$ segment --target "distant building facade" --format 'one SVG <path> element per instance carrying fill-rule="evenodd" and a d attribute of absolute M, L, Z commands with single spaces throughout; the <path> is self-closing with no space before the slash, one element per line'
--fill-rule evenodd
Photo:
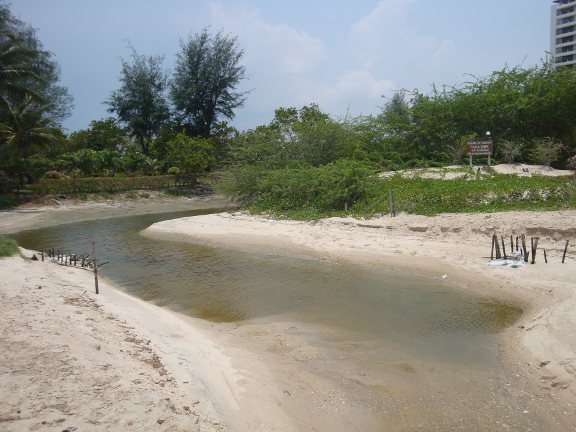
<path fill-rule="evenodd" d="M 557 69 L 563 67 L 573 68 L 576 63 L 576 0 L 553 0 L 551 15 L 551 34 L 550 41 L 551 45 L 550 50 L 555 59 Z"/>

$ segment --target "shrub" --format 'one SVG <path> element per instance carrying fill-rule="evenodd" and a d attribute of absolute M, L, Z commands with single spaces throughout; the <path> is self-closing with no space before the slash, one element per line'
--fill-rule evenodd
<path fill-rule="evenodd" d="M 176 167 L 172 167 L 168 169 L 167 173 L 170 175 L 175 175 L 180 173 L 180 169 Z"/>
<path fill-rule="evenodd" d="M 0 194 L 0 209 L 3 209 L 15 207 L 17 205 L 17 201 L 12 197 L 10 195 L 4 194 Z"/>
<path fill-rule="evenodd" d="M 0 257 L 8 257 L 16 254 L 19 252 L 18 247 L 18 246 L 15 240 L 7 238 L 7 237 L 0 235 Z"/>
<path fill-rule="evenodd" d="M 44 179 L 59 179 L 61 178 L 61 174 L 59 172 L 55 171 L 49 171 L 44 174 Z"/>

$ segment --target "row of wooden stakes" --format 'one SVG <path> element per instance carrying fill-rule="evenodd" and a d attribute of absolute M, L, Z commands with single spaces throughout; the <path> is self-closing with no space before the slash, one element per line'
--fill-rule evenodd
<path fill-rule="evenodd" d="M 94 267 L 94 259 L 90 258 L 89 254 L 85 253 L 78 255 L 71 253 L 61 253 L 52 248 L 46 252 L 46 258 L 50 261 L 55 262 L 59 264 L 73 266 L 78 266 L 86 268 L 93 269 Z M 42 261 L 46 260 L 45 259 L 45 253 L 42 247 L 41 253 Z M 98 262 L 97 266 L 102 266 L 110 261 L 106 261 L 104 262 Z"/>
<path fill-rule="evenodd" d="M 518 252 L 523 258 L 524 262 L 528 262 L 530 257 L 530 253 L 527 248 L 526 243 L 526 238 L 524 234 L 520 236 L 516 236 L 514 245 L 514 239 L 512 235 L 510 235 L 510 245 L 511 255 L 518 256 Z M 492 239 L 491 260 L 498 259 L 508 259 L 510 255 L 507 255 L 505 241 L 503 235 L 500 236 L 500 240 L 502 248 L 501 250 L 497 234 L 493 233 Z M 531 264 L 535 264 L 536 260 L 536 252 L 538 247 L 539 237 L 531 237 Z M 565 246 L 562 259 L 562 263 L 564 264 L 569 243 L 567 239 Z M 543 249 L 544 262 L 547 263 L 546 249 Z M 521 247 L 519 247 L 519 241 L 521 241 Z M 514 246 L 515 246 L 516 253 L 514 253 Z"/>

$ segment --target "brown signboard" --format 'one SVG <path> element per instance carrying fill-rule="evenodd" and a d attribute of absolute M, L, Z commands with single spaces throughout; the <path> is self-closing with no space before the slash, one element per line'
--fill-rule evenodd
<path fill-rule="evenodd" d="M 492 139 L 467 139 L 466 142 L 466 156 L 489 156 L 493 155 L 493 143 Z"/>

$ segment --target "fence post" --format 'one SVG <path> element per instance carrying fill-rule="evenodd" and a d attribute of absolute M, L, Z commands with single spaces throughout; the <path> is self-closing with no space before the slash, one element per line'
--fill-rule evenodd
<path fill-rule="evenodd" d="M 99 294 L 98 278 L 97 274 L 97 270 L 96 251 L 95 242 L 93 239 L 92 243 L 93 249 L 93 265 L 95 277 L 95 290 L 96 294 Z"/>

